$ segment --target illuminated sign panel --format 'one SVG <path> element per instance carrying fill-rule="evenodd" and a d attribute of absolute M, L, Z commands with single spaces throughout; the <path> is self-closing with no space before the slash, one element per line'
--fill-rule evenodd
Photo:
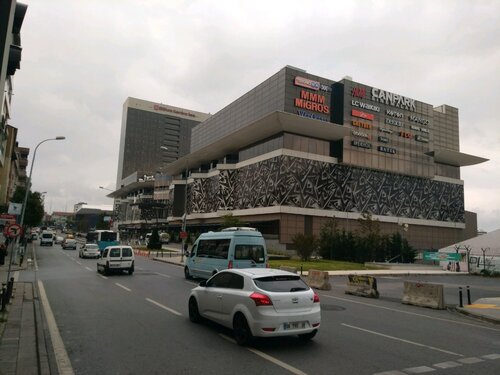
<path fill-rule="evenodd" d="M 372 127 L 373 126 L 369 123 L 367 123 L 360 121 L 356 121 L 356 120 L 351 122 L 353 126 L 355 126 L 366 129 L 371 129 Z"/>
<path fill-rule="evenodd" d="M 424 143 L 428 143 L 429 141 L 429 139 L 425 137 L 418 135 L 416 135 L 415 138 L 416 141 Z"/>
<path fill-rule="evenodd" d="M 389 143 L 389 138 L 382 136 L 378 136 L 378 141 L 384 143 Z"/>
<path fill-rule="evenodd" d="M 367 113 L 358 110 L 352 109 L 352 110 L 351 112 L 352 116 L 361 118 L 369 120 L 373 120 L 375 115 Z"/>
<path fill-rule="evenodd" d="M 386 118 L 385 121 L 386 124 L 393 125 L 398 127 L 402 127 L 404 126 L 403 122 L 398 120 Z"/>
<path fill-rule="evenodd" d="M 377 149 L 380 153 L 381 152 L 392 154 L 396 154 L 396 149 L 390 147 L 382 146 L 378 146 Z"/>
<path fill-rule="evenodd" d="M 312 93 L 305 90 L 301 90 L 300 98 L 295 98 L 295 106 L 300 108 L 327 114 L 331 113 L 330 112 L 329 106 L 325 104 L 326 100 L 324 96 L 317 93 Z"/>
<path fill-rule="evenodd" d="M 353 129 L 352 134 L 355 136 L 367 139 L 371 139 L 371 136 L 367 133 L 355 130 L 354 131 Z"/>
<path fill-rule="evenodd" d="M 372 145 L 370 143 L 356 140 L 352 140 L 354 141 L 351 141 L 351 145 L 357 147 L 361 148 L 370 149 L 372 148 Z"/>
<path fill-rule="evenodd" d="M 424 125 L 428 125 L 429 124 L 429 120 L 419 117 L 418 117 L 414 115 L 409 115 L 408 118 L 410 121 Z"/>
<path fill-rule="evenodd" d="M 379 131 L 385 133 L 392 134 L 393 132 L 392 130 L 379 127 Z"/>
<path fill-rule="evenodd" d="M 321 86 L 320 82 L 305 78 L 304 77 L 296 76 L 294 82 L 296 86 L 304 87 L 313 90 L 319 90 Z"/>
<path fill-rule="evenodd" d="M 353 87 L 351 91 L 351 93 L 352 97 L 365 98 L 366 94 L 366 88 L 358 87 Z"/>
<path fill-rule="evenodd" d="M 400 131 L 399 134 L 399 136 L 405 138 L 409 139 L 412 138 L 412 134 L 408 132 Z"/>

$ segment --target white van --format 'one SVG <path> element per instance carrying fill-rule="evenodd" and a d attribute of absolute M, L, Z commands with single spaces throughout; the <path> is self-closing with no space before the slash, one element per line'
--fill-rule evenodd
<path fill-rule="evenodd" d="M 207 279 L 221 270 L 231 268 L 249 268 L 253 267 L 262 268 L 268 267 L 266 246 L 262 234 L 253 228 L 243 227 L 231 227 L 218 232 L 210 232 L 201 234 L 194 244 L 186 261 L 184 271 L 186 279 L 193 277 L 203 278 Z"/>
<path fill-rule="evenodd" d="M 128 271 L 129 275 L 132 275 L 134 271 L 134 262 L 135 258 L 134 253 L 132 247 L 128 246 L 109 246 L 104 249 L 100 258 L 98 258 L 97 265 L 97 271 L 102 273 L 106 275 L 111 272 L 120 271 L 120 272 L 124 270 Z"/>
<path fill-rule="evenodd" d="M 54 241 L 54 235 L 52 232 L 48 231 L 43 231 L 40 237 L 40 246 L 49 245 L 47 246 L 52 246 Z"/>

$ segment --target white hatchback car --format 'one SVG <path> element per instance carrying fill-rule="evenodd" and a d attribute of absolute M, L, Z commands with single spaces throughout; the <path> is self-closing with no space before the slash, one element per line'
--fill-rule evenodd
<path fill-rule="evenodd" d="M 302 340 L 310 340 L 315 336 L 320 326 L 321 318 L 321 313 L 319 297 L 298 275 L 285 271 L 275 269 L 257 268 L 249 269 L 230 269 L 219 272 L 207 281 L 202 281 L 198 287 L 192 289 L 188 304 L 190 320 L 195 323 L 200 322 L 203 317 L 233 329 L 236 341 L 241 345 L 248 345 L 254 336 L 265 337 L 298 335 Z"/>
<path fill-rule="evenodd" d="M 86 244 L 80 248 L 79 253 L 79 257 L 82 258 L 99 258 L 101 254 L 99 248 L 97 244 Z"/>

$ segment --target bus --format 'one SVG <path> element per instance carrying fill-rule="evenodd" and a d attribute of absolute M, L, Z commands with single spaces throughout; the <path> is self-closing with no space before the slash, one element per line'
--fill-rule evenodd
<path fill-rule="evenodd" d="M 109 230 L 96 230 L 87 233 L 86 240 L 87 243 L 94 243 L 98 245 L 100 251 L 104 250 L 108 246 L 112 246 L 119 245 L 119 233 Z"/>

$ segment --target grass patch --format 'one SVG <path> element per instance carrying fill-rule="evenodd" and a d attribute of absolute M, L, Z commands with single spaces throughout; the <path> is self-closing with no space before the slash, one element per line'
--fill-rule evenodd
<path fill-rule="evenodd" d="M 372 266 L 365 266 L 365 264 L 340 261 L 328 260 L 316 260 L 304 261 L 292 259 L 281 260 L 280 258 L 275 260 L 270 260 L 269 263 L 271 268 L 278 268 L 281 266 L 296 267 L 299 271 L 302 265 L 303 271 L 308 271 L 309 269 L 313 269 L 323 271 L 352 270 L 361 270 L 378 269 L 378 267 Z"/>

